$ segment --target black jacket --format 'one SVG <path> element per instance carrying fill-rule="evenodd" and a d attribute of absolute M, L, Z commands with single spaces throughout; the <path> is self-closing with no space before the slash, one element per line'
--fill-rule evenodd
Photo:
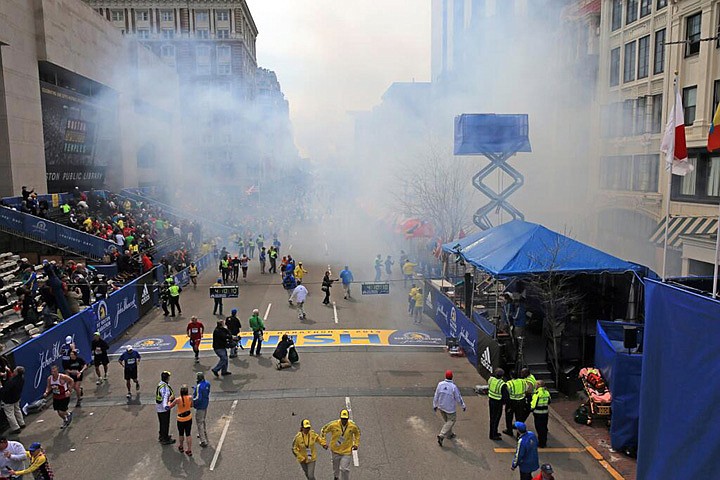
<path fill-rule="evenodd" d="M 4 403 L 9 404 L 19 402 L 24 385 L 24 376 L 20 375 L 15 375 L 8 380 L 0 390 L 0 399 Z"/>
<path fill-rule="evenodd" d="M 240 331 L 241 327 L 241 323 L 239 319 L 235 316 L 228 316 L 225 321 L 226 326 L 232 335 L 238 335 Z"/>
<path fill-rule="evenodd" d="M 224 349 L 229 348 L 231 341 L 232 341 L 230 333 L 227 328 L 221 327 L 216 327 L 213 332 L 213 339 L 212 346 L 213 350 L 220 349 Z"/>

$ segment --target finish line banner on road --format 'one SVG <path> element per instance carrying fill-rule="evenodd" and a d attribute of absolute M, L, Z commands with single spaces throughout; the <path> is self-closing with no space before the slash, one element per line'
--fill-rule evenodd
<path fill-rule="evenodd" d="M 403 330 L 373 330 L 369 329 L 349 330 L 337 330 L 309 330 L 265 331 L 264 336 L 263 347 L 275 347 L 284 333 L 290 335 L 297 347 L 332 347 L 355 346 L 375 346 L 382 347 L 403 346 L 422 347 L 420 346 L 445 347 L 445 336 L 439 332 L 427 332 Z M 140 352 L 169 352 L 192 351 L 188 337 L 184 335 L 161 335 L 153 337 L 132 340 L 128 343 L 136 350 Z M 203 338 L 200 346 L 200 350 L 212 351 L 212 334 L 206 333 Z M 241 332 L 240 340 L 243 347 L 249 348 L 252 341 L 252 332 Z M 120 353 L 127 344 L 115 345 L 111 352 Z"/>

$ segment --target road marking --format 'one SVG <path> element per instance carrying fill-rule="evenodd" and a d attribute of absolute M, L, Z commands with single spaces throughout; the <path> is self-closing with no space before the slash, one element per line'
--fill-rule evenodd
<path fill-rule="evenodd" d="M 211 471 L 213 471 L 215 467 L 217 461 L 222 447 L 231 421 L 233 417 L 236 406 L 237 406 L 238 400 L 236 399 L 232 403 L 229 415 L 226 420 L 226 422 L 222 433 L 216 450 L 209 469 Z"/>
<path fill-rule="evenodd" d="M 350 401 L 350 398 L 346 396 L 345 398 L 346 410 L 347 408 L 349 414 L 350 420 L 353 420 L 353 416 L 352 409 Z M 357 450 L 352 450 L 353 462 L 355 467 L 359 467 L 359 459 L 358 455 Z"/>
<path fill-rule="evenodd" d="M 337 302 L 333 301 L 334 320 L 334 321 L 337 325 L 338 321 L 338 317 L 337 312 L 336 303 Z"/>
<path fill-rule="evenodd" d="M 291 251 L 293 247 L 293 245 L 292 243 L 289 247 L 288 251 Z"/>
<path fill-rule="evenodd" d="M 543 448 L 538 450 L 539 452 L 546 453 L 581 453 L 585 451 L 584 449 L 580 448 L 575 448 L 570 447 L 566 448 Z M 514 448 L 494 448 L 495 453 L 515 453 L 516 449 Z"/>
<path fill-rule="evenodd" d="M 265 314 L 263 318 L 264 321 L 268 321 L 267 320 L 272 303 L 269 303 L 266 310 Z"/>

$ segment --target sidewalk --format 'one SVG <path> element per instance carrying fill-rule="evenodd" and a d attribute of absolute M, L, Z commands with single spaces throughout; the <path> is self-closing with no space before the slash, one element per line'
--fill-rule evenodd
<path fill-rule="evenodd" d="M 618 452 L 612 451 L 610 444 L 610 433 L 608 428 L 604 422 L 600 421 L 594 422 L 592 426 L 583 425 L 579 424 L 574 421 L 574 414 L 581 402 L 580 400 L 558 399 L 551 402 L 551 408 L 578 434 L 603 457 L 605 461 L 621 475 L 626 480 L 636 480 L 636 460 L 622 453 Z"/>

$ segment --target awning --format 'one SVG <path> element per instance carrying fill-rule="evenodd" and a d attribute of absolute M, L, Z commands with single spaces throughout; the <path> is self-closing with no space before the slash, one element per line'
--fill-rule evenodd
<path fill-rule="evenodd" d="M 696 217 L 678 216 L 676 217 L 670 217 L 668 236 L 668 247 L 673 249 L 680 250 L 682 242 L 681 236 L 706 235 L 713 235 L 717 233 L 718 229 L 718 217 Z M 650 237 L 650 241 L 663 247 L 665 231 L 665 218 L 658 223 L 653 235 Z"/>

